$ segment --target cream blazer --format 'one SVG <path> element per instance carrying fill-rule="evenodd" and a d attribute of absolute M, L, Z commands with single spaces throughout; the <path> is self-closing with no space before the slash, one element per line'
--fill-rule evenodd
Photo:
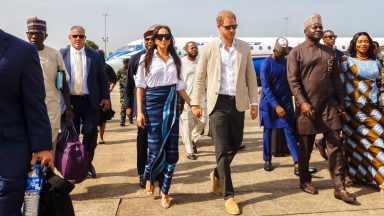
<path fill-rule="evenodd" d="M 191 105 L 200 105 L 201 98 L 205 91 L 205 83 L 207 83 L 207 107 L 208 115 L 213 111 L 219 94 L 221 74 L 221 55 L 219 45 L 219 40 L 215 39 L 205 45 L 200 56 L 195 76 L 194 89 L 191 98 Z M 237 67 L 236 72 L 237 76 L 236 95 L 236 109 L 241 112 L 249 109 L 249 103 L 258 104 L 257 85 L 256 76 L 252 59 L 250 48 L 248 43 L 238 39 L 236 39 L 237 59 Z"/>

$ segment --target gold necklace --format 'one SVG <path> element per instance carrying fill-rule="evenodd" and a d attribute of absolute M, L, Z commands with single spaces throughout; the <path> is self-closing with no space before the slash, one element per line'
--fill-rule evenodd
<path fill-rule="evenodd" d="M 356 53 L 356 55 L 357 59 L 362 60 L 368 60 L 368 56 L 364 55 L 366 56 L 361 56 L 360 54 Z"/>

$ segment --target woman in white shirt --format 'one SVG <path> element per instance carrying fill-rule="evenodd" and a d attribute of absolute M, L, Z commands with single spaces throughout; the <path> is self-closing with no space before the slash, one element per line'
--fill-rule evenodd
<path fill-rule="evenodd" d="M 179 157 L 178 148 L 179 120 L 179 110 L 181 98 L 189 104 L 190 99 L 185 91 L 187 85 L 182 81 L 181 62 L 174 47 L 174 40 L 169 27 L 164 25 L 159 25 L 154 31 L 152 38 L 154 42 L 145 55 L 141 56 L 140 63 L 135 80 L 137 91 L 137 107 L 138 111 L 137 118 L 138 127 L 147 127 L 148 131 L 148 157 L 147 164 L 145 168 L 144 177 L 147 181 L 146 188 L 148 194 L 153 194 L 154 190 L 154 183 L 158 181 L 161 192 L 162 200 L 161 205 L 165 208 L 169 208 L 171 199 L 169 198 L 168 194 L 174 170 Z"/>

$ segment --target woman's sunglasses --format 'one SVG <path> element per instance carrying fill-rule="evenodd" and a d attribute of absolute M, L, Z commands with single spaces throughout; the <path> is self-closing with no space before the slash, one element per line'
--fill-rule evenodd
<path fill-rule="evenodd" d="M 169 40 L 173 37 L 172 36 L 171 34 L 158 34 L 154 36 L 156 37 L 155 38 L 159 40 L 164 40 L 162 39 Z"/>

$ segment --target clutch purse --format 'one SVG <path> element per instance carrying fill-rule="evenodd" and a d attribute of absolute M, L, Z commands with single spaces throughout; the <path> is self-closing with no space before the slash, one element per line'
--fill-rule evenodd
<path fill-rule="evenodd" d="M 62 90 L 63 89 L 63 85 L 64 71 L 60 70 L 58 70 L 56 76 L 56 87 L 58 90 Z"/>
<path fill-rule="evenodd" d="M 378 100 L 378 104 L 379 108 L 384 108 L 384 91 L 380 91 L 379 93 Z"/>

